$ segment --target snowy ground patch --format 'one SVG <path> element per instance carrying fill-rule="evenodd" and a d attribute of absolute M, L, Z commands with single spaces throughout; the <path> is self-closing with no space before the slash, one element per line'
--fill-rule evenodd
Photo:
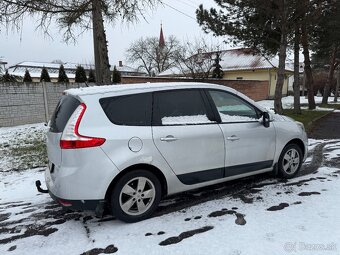
<path fill-rule="evenodd" d="M 47 161 L 46 146 L 45 144 L 47 127 L 42 124 L 25 125 L 14 127 L 4 128 L 0 128 L 0 172 L 9 171 L 22 170 L 45 166 Z"/>
<path fill-rule="evenodd" d="M 293 109 L 294 105 L 294 97 L 292 96 L 282 97 L 282 103 L 283 109 Z M 274 108 L 274 100 L 261 100 L 263 101 L 258 101 L 257 104 L 258 104 L 265 108 L 269 110 L 273 110 Z M 316 111 L 331 111 L 335 109 L 328 108 L 324 108 L 317 106 Z M 300 103 L 303 104 L 308 104 L 308 99 L 305 97 L 300 97 Z M 322 97 L 320 97 L 316 96 L 315 98 L 314 96 L 315 102 L 316 104 L 320 104 L 322 101 Z M 333 97 L 329 97 L 329 104 L 334 104 L 333 101 Z M 308 109 L 308 107 L 302 107 L 302 109 Z M 336 103 L 339 104 L 339 103 L 340 102 Z"/>
<path fill-rule="evenodd" d="M 340 140 L 310 140 L 308 162 L 304 166 L 299 177 L 287 181 L 274 178 L 269 175 L 261 175 L 204 188 L 170 197 L 164 200 L 152 218 L 139 223 L 129 224 L 121 222 L 110 216 L 100 219 L 96 218 L 92 212 L 66 212 L 47 195 L 38 193 L 34 185 L 35 180 L 43 178 L 44 167 L 31 168 L 24 171 L 9 171 L 10 166 L 0 169 L 0 254 L 139 254 L 247 254 L 340 254 L 340 205 L 339 201 L 340 193 Z M 0 146 L 16 141 L 21 134 L 34 134 L 39 138 L 44 132 L 44 127 L 39 125 L 34 128 L 27 126 L 11 129 L 0 129 Z M 0 158 L 0 164 L 7 162 L 10 156 Z"/>

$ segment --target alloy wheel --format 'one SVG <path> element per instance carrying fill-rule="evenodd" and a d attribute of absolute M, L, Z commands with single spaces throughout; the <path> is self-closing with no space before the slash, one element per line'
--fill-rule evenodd
<path fill-rule="evenodd" d="M 151 180 L 145 177 L 137 177 L 128 181 L 123 187 L 120 193 L 119 198 L 119 203 L 121 208 L 123 212 L 129 215 L 137 216 L 142 214 L 149 210 L 153 203 L 156 195 L 156 190 L 154 185 Z"/>
<path fill-rule="evenodd" d="M 298 170 L 300 163 L 300 157 L 299 152 L 294 148 L 290 148 L 285 154 L 282 161 L 282 167 L 285 172 L 290 175 L 294 173 Z"/>

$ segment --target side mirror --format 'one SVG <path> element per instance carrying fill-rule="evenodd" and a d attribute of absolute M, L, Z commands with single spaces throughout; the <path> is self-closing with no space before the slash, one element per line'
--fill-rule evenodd
<path fill-rule="evenodd" d="M 270 116 L 268 112 L 264 112 L 262 113 L 263 121 L 263 126 L 267 128 L 270 126 Z"/>

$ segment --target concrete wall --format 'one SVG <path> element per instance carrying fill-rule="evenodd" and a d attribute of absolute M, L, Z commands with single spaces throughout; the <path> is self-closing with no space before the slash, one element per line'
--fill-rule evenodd
<path fill-rule="evenodd" d="M 85 87 L 85 84 L 81 84 L 71 83 L 67 84 L 51 83 L 0 83 L 0 127 L 4 127 L 43 122 L 48 122 L 64 90 L 71 88 Z M 231 87 L 245 94 L 255 100 L 262 100 L 268 98 L 269 85 L 269 81 L 261 81 L 239 80 L 230 81 L 226 80 L 212 79 L 202 81 L 189 79 L 167 78 L 135 77 L 133 76 L 122 77 L 122 84 L 153 82 L 202 82 L 213 83 Z"/>
<path fill-rule="evenodd" d="M 0 83 L 0 127 L 4 127 L 43 122 L 48 122 L 45 120 L 51 116 L 64 90 L 70 88 L 76 88 L 85 85 L 83 84 L 63 84 L 41 83 Z"/>

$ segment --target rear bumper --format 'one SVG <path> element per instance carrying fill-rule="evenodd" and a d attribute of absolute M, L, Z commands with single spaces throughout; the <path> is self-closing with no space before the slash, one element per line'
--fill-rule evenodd
<path fill-rule="evenodd" d="M 89 211 L 87 210 L 94 211 L 100 214 L 104 211 L 104 209 L 106 202 L 105 200 L 67 200 L 60 198 L 56 196 L 51 192 L 49 190 L 49 194 L 53 200 L 59 204 L 66 209 L 77 211 Z"/>
<path fill-rule="evenodd" d="M 96 147 L 95 148 L 72 150 L 66 150 L 62 151 L 62 162 L 53 162 L 53 157 L 49 159 L 49 166 L 45 172 L 45 178 L 47 189 L 55 196 L 59 198 L 72 201 L 81 200 L 91 201 L 92 200 L 101 200 L 105 199 L 107 190 L 112 181 L 119 172 L 113 163 L 100 148 Z"/>

